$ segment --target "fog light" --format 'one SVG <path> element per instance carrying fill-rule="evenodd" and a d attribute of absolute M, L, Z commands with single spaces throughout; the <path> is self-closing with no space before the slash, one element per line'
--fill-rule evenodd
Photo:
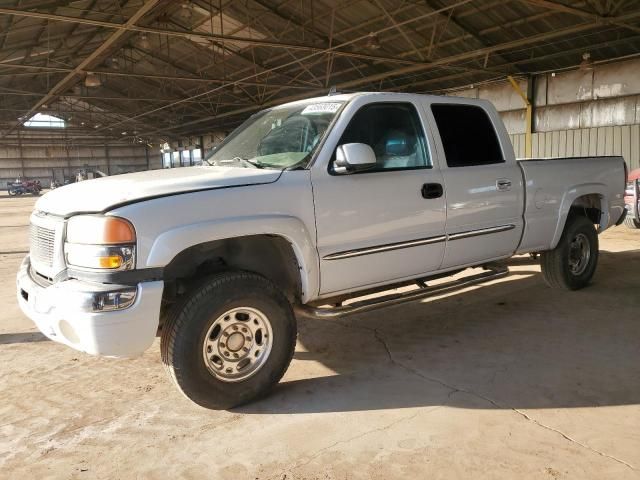
<path fill-rule="evenodd" d="M 137 293 L 137 287 L 131 287 L 130 289 L 126 289 L 110 292 L 96 292 L 93 297 L 93 303 L 92 308 L 94 312 L 98 312 L 120 310 L 130 307 L 134 303 Z"/>

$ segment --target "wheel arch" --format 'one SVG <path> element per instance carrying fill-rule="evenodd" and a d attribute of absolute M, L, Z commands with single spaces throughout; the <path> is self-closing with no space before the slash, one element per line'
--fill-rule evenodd
<path fill-rule="evenodd" d="M 551 245 L 551 249 L 556 247 L 564 230 L 567 220 L 570 215 L 583 215 L 595 224 L 599 225 L 598 231 L 601 232 L 610 226 L 610 220 L 609 203 L 607 195 L 607 187 L 603 184 L 586 184 L 584 185 L 574 186 L 569 188 L 563 197 L 560 208 L 558 221 Z"/>
<path fill-rule="evenodd" d="M 146 267 L 162 267 L 166 278 L 171 280 L 200 271 L 211 272 L 217 270 L 232 269 L 250 271 L 260 274 L 271 280 L 285 290 L 289 298 L 305 302 L 317 295 L 319 280 L 317 253 L 307 230 L 301 221 L 293 217 L 271 216 L 267 217 L 255 217 L 230 221 L 216 221 L 183 226 L 164 232 L 155 239 L 146 260 Z"/>

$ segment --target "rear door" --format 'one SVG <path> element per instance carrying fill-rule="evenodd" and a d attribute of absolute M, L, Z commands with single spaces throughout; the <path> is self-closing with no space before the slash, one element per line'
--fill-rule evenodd
<path fill-rule="evenodd" d="M 523 194 L 522 175 L 514 157 L 511 145 L 502 145 L 499 138 L 509 138 L 496 111 L 487 105 L 480 103 L 472 105 L 454 101 L 445 103 L 433 102 L 426 106 L 436 131 L 435 135 L 446 192 L 447 219 L 446 224 L 447 243 L 442 268 L 468 265 L 512 255 L 520 241 L 523 225 Z M 500 136 L 496 131 L 494 124 L 500 129 Z"/>

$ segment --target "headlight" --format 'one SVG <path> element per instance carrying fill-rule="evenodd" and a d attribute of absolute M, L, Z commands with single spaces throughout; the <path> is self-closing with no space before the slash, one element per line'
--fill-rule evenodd
<path fill-rule="evenodd" d="M 135 247 L 136 237 L 135 230 L 132 224 L 126 220 L 118 217 L 96 216 L 77 216 L 70 219 L 67 225 L 65 248 L 65 256 L 67 264 L 82 268 L 116 270 L 129 270 L 135 268 Z"/>

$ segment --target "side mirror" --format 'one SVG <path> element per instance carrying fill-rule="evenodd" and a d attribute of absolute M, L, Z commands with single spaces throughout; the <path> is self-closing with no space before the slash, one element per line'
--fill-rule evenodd
<path fill-rule="evenodd" d="M 336 152 L 336 158 L 334 164 L 334 172 L 337 174 L 347 174 L 363 170 L 369 169 L 376 166 L 377 162 L 375 154 L 373 150 L 369 145 L 361 143 L 349 143 L 338 146 Z"/>

